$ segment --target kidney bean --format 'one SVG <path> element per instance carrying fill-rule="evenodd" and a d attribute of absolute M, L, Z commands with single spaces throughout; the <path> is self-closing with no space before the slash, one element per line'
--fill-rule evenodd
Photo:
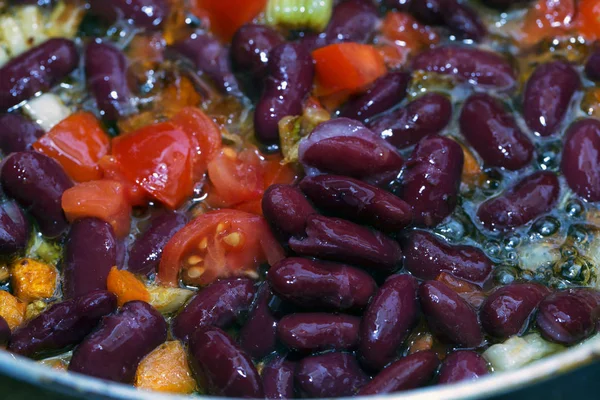
<path fill-rule="evenodd" d="M 305 233 L 306 221 L 309 215 L 317 213 L 301 191 L 296 187 L 290 185 L 276 184 L 270 186 L 264 193 L 262 201 L 262 209 L 264 216 L 277 233 L 286 240 L 292 236 L 303 236 Z"/>
<path fill-rule="evenodd" d="M 410 5 L 410 10 L 413 15 L 422 22 L 431 25 L 441 25 L 444 21 L 443 10 L 443 6 L 444 0 L 422 0 L 420 1 L 412 1 Z"/>
<path fill-rule="evenodd" d="M 0 126 L 2 126 L 0 133 L 0 150 L 6 155 L 15 152 L 20 152 L 32 149 L 32 144 L 45 133 L 38 124 L 18 114 L 10 113 L 5 114 L 0 114 Z"/>
<path fill-rule="evenodd" d="M 12 201 L 6 201 L 0 205 L 0 255 L 9 256 L 21 251 L 25 249 L 28 243 L 31 230 L 29 222 L 21 209 Z"/>
<path fill-rule="evenodd" d="M 267 274 L 267 278 L 274 292 L 283 299 L 302 307 L 332 310 L 357 310 L 365 307 L 377 289 L 375 282 L 371 276 L 362 270 L 347 265 L 330 263 L 307 259 L 290 257 L 283 260 L 272 266 Z"/>
<path fill-rule="evenodd" d="M 13 198 L 37 220 L 40 230 L 45 236 L 53 238 L 62 234 L 68 228 L 68 223 L 64 215 L 61 204 L 61 198 L 64 191 L 74 185 L 57 162 L 43 154 L 32 152 L 19 152 L 12 154 L 5 159 L 0 174 L 0 182 L 5 193 Z"/>
<path fill-rule="evenodd" d="M 316 205 L 332 214 L 358 222 L 368 224 L 384 231 L 393 232 L 399 231 L 411 223 L 412 219 L 412 209 L 408 204 L 396 196 L 377 187 L 348 177 L 332 175 L 321 175 L 304 178 L 300 183 L 300 188 Z"/>
<path fill-rule="evenodd" d="M 231 46 L 231 54 L 234 65 L 240 72 L 249 73 L 253 79 L 262 80 L 267 74 L 267 66 L 271 50 L 285 41 L 281 34 L 272 28 L 264 25 L 254 24 L 246 24 L 238 29 L 232 39 Z"/>
<path fill-rule="evenodd" d="M 373 132 L 377 133 L 387 141 L 398 148 L 403 149 L 415 144 L 427 135 L 440 133 L 448 124 L 452 116 L 452 105 L 446 96 L 436 93 L 428 93 L 409 103 L 404 107 L 385 114 L 369 123 L 368 126 Z"/>
<path fill-rule="evenodd" d="M 477 316 L 474 310 L 469 306 L 467 302 L 451 289 L 442 283 L 435 281 L 425 281 L 419 289 L 419 296 L 422 309 L 427 318 L 428 324 L 431 330 L 436 336 L 445 341 L 465 347 L 476 347 L 481 344 L 483 337 Z"/>
<path fill-rule="evenodd" d="M 505 168 L 509 170 L 518 170 L 528 165 L 533 157 L 534 149 L 533 143 L 529 139 L 520 129 L 512 116 L 499 101 L 486 94 L 474 94 L 468 98 L 464 105 L 460 117 L 460 124 L 461 132 L 482 158 L 487 165 Z"/>
<path fill-rule="evenodd" d="M 288 315 L 282 318 L 277 327 L 277 336 L 282 343 L 292 350 L 307 353 L 324 350 L 351 350 L 356 348 L 358 344 L 358 339 L 360 322 L 360 318 L 353 316 L 340 314 L 318 313 L 300 313 Z"/>
<path fill-rule="evenodd" d="M 520 3 L 524 1 L 522 0 L 484 0 L 481 2 L 490 7 L 498 8 L 503 9 L 510 7 L 513 4 Z"/>
<path fill-rule="evenodd" d="M 418 308 L 417 296 L 418 282 L 410 275 L 393 275 L 386 280 L 373 299 L 364 313 L 360 329 L 360 340 L 358 353 L 361 364 L 372 370 L 379 370 L 395 359 L 399 348 L 415 325 L 419 313 Z"/>
<path fill-rule="evenodd" d="M 515 72 L 511 65 L 501 56 L 495 53 L 473 48 L 450 46 L 445 46 L 424 51 L 417 55 L 412 61 L 411 66 L 412 70 L 421 70 L 454 76 L 461 81 L 467 81 L 472 84 L 485 87 L 493 87 L 506 90 L 512 88 L 516 81 Z"/>
<path fill-rule="evenodd" d="M 269 303 L 272 297 L 272 293 L 267 283 L 263 283 L 258 291 L 254 304 L 249 314 L 248 319 L 240 332 L 239 342 L 242 349 L 255 359 L 261 359 L 275 350 L 277 322 L 269 307 Z"/>
<path fill-rule="evenodd" d="M 489 373 L 489 371 L 487 363 L 483 357 L 474 351 L 461 351 L 455 351 L 448 355 L 442 364 L 439 375 L 438 384 L 445 384 L 468 380 L 474 380 Z"/>
<path fill-rule="evenodd" d="M 69 365 L 69 371 L 76 372 L 103 379 L 124 383 L 132 383 L 138 365 L 142 358 L 167 339 L 167 324 L 161 314 L 150 305 L 142 301 L 131 301 L 122 306 L 116 314 L 108 316 L 103 319 L 99 328 L 88 336 L 84 340 L 75 350 Z"/>
<path fill-rule="evenodd" d="M 295 43 L 283 43 L 274 48 L 270 54 L 267 69 L 268 75 L 264 83 L 264 91 L 256 107 L 254 118 L 255 135 L 262 143 L 279 143 L 279 131 L 278 124 L 281 119 L 287 116 L 302 115 L 304 100 L 312 88 L 314 69 L 312 57 L 309 51 L 302 45 Z"/>
<path fill-rule="evenodd" d="M 150 225 L 134 242 L 129 254 L 127 271 L 148 276 L 156 272 L 162 253 L 164 247 L 174 234 L 186 224 L 187 219 L 183 214 L 167 212 L 154 217 L 151 221 Z"/>
<path fill-rule="evenodd" d="M 340 397 L 355 395 L 356 391 L 368 382 L 368 377 L 361 369 L 354 356 L 347 353 L 337 353 L 335 352 L 307 357 L 300 361 L 296 370 L 296 382 L 299 388 L 307 397 L 317 398 Z"/>
<path fill-rule="evenodd" d="M 313 131 L 311 135 L 301 141 L 299 147 L 299 159 L 309 176 L 322 172 L 343 175 L 363 180 L 376 185 L 387 183 L 398 175 L 403 165 L 403 160 L 394 147 L 361 124 L 360 122 L 345 118 L 339 118 L 319 124 Z"/>
<path fill-rule="evenodd" d="M 446 137 L 430 136 L 421 140 L 414 149 L 403 173 L 402 180 L 401 198 L 412 206 L 413 214 L 413 222 L 418 225 L 431 227 L 436 225 L 449 215 L 450 215 L 456 206 L 464 159 L 463 151 L 459 144 L 453 140 Z"/>
<path fill-rule="evenodd" d="M 131 20 L 136 26 L 151 30 L 156 30 L 160 29 L 163 23 L 168 17 L 170 9 L 168 1 L 164 0 L 90 0 L 90 9 L 93 14 L 110 23 L 114 23 L 123 18 L 127 20 Z"/>
<path fill-rule="evenodd" d="M 576 122 L 568 129 L 563 150 L 562 159 L 561 170 L 570 188 L 578 195 L 589 201 L 594 202 L 600 200 L 600 121 L 595 119 L 588 118 Z"/>
<path fill-rule="evenodd" d="M 487 34 L 487 30 L 477 14 L 473 9 L 465 4 L 460 3 L 456 0 L 443 0 L 444 8 L 442 13 L 443 22 L 449 29 L 453 33 L 460 38 L 466 38 L 478 41 L 482 39 Z"/>
<path fill-rule="evenodd" d="M 192 333 L 202 326 L 214 326 L 225 328 L 238 319 L 241 315 L 249 310 L 255 295 L 254 281 L 248 278 L 226 279 L 218 281 L 205 288 L 196 295 L 172 321 L 173 335 L 182 340 L 187 341 Z"/>
<path fill-rule="evenodd" d="M 46 91 L 58 83 L 77 66 L 79 58 L 77 50 L 73 40 L 55 38 L 50 39 L 14 58 L 0 68 L 0 110 L 7 109 L 32 97 L 40 91 Z"/>
<path fill-rule="evenodd" d="M 419 279 L 435 279 L 441 272 L 447 272 L 455 276 L 475 283 L 482 284 L 489 278 L 492 271 L 492 261 L 479 249 L 472 246 L 452 246 L 441 240 L 431 233 L 423 231 L 411 231 L 402 244 L 404 259 L 404 267 Z"/>
<path fill-rule="evenodd" d="M 290 399 L 294 398 L 294 377 L 296 368 L 296 364 L 286 360 L 282 357 L 277 357 L 265 365 L 262 371 L 262 380 L 266 399 Z"/>
<path fill-rule="evenodd" d="M 539 65 L 528 80 L 523 97 L 523 116 L 529 128 L 535 133 L 541 136 L 548 136 L 556 132 L 565 115 L 572 98 L 581 85 L 578 73 L 569 63 L 562 61 L 555 61 Z"/>
<path fill-rule="evenodd" d="M 514 283 L 497 289 L 485 300 L 480 312 L 480 317 L 481 323 L 486 333 L 497 338 L 504 339 L 520 333 L 524 328 L 530 316 L 543 298 L 550 293 L 549 289 L 541 285 L 533 283 Z"/>
<path fill-rule="evenodd" d="M 543 214 L 552 210 L 559 196 L 560 188 L 557 176 L 553 173 L 548 171 L 540 171 L 527 176 L 495 198 L 490 199 L 481 204 L 477 212 L 478 217 L 485 228 L 492 231 L 506 231 L 526 224 Z"/>
<path fill-rule="evenodd" d="M 584 71 L 588 79 L 595 81 L 600 81 L 600 48 L 596 48 L 592 53 L 586 62 Z"/>
<path fill-rule="evenodd" d="M 9 341 L 11 337 L 11 331 L 9 326 L 5 319 L 1 316 L 0 317 L 0 346 L 2 346 L 6 345 Z"/>
<path fill-rule="evenodd" d="M 412 4 L 413 0 L 383 0 L 382 3 L 386 8 L 394 8 L 400 10 L 405 11 L 409 10 Z"/>
<path fill-rule="evenodd" d="M 373 231 L 342 219 L 323 217 L 316 214 L 308 218 L 306 231 L 307 237 L 302 239 L 292 238 L 288 242 L 291 249 L 298 254 L 306 256 L 317 257 L 334 261 L 351 263 L 364 266 L 379 271 L 390 272 L 396 270 L 402 257 L 401 249 L 398 243 L 377 231 Z"/>
<path fill-rule="evenodd" d="M 399 71 L 389 73 L 378 79 L 362 94 L 348 101 L 341 111 L 340 116 L 365 122 L 364 121 L 391 108 L 402 101 L 406 95 L 406 91 L 410 78 L 410 73 Z"/>
<path fill-rule="evenodd" d="M 404 357 L 390 365 L 383 370 L 358 392 L 358 396 L 363 396 L 396 392 L 416 388 L 425 384 L 431 380 L 439 365 L 439 361 L 437 355 L 431 351 L 421 351 Z"/>
<path fill-rule="evenodd" d="M 87 294 L 57 303 L 15 330 L 12 335 L 8 350 L 14 353 L 29 357 L 34 357 L 50 354 L 80 343 L 100 322 L 103 317 L 117 310 L 117 300 L 115 295 L 106 291 L 94 291 Z"/>
<path fill-rule="evenodd" d="M 216 327 L 205 326 L 200 328 L 191 336 L 190 345 L 191 364 L 197 380 L 202 383 L 206 382 L 209 394 L 228 397 L 255 398 L 264 398 L 264 393 L 260 377 L 249 356 L 237 345 L 233 339 L 220 329 Z"/>

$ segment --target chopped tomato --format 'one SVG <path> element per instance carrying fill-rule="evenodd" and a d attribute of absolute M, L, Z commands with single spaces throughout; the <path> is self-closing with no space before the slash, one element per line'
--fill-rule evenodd
<path fill-rule="evenodd" d="M 546 38 L 554 37 L 564 33 L 574 25 L 574 19 L 576 11 L 574 0 L 538 0 L 534 5 L 530 7 L 524 19 L 522 29 L 520 33 L 516 30 L 513 31 L 520 37 L 516 38 L 528 45 L 534 44 Z"/>
<path fill-rule="evenodd" d="M 403 65 L 406 61 L 409 54 L 427 45 L 433 44 L 439 42 L 439 37 L 435 31 L 429 27 L 421 24 L 413 17 L 409 14 L 400 12 L 388 12 L 382 24 L 381 32 L 383 36 L 380 41 L 387 44 L 378 48 L 386 61 L 386 65 L 397 68 Z"/>
<path fill-rule="evenodd" d="M 117 236 L 124 237 L 129 233 L 131 208 L 124 186 L 118 181 L 104 179 L 104 180 L 93 181 L 81 183 L 65 191 L 62 197 L 62 207 L 68 220 L 73 221 L 79 218 L 88 217 L 95 217 L 103 220 L 112 226 Z"/>
<path fill-rule="evenodd" d="M 98 163 L 101 157 L 108 153 L 110 145 L 110 140 L 93 114 L 82 111 L 71 115 L 59 123 L 32 145 L 34 149 L 58 161 L 70 177 L 77 182 L 82 182 L 99 179 L 103 176 Z"/>
<path fill-rule="evenodd" d="M 103 172 L 103 178 L 105 179 L 117 181 L 121 183 L 124 189 L 129 204 L 133 206 L 142 206 L 147 204 L 147 198 L 146 194 L 142 188 L 134 182 L 130 182 L 124 175 L 119 164 L 114 157 L 110 155 L 106 155 L 100 160 L 99 165 Z"/>
<path fill-rule="evenodd" d="M 264 178 L 264 188 L 265 190 L 270 186 L 274 184 L 292 184 L 298 177 L 297 172 L 292 168 L 291 164 L 282 163 L 282 157 L 278 154 L 267 156 L 263 162 Z"/>
<path fill-rule="evenodd" d="M 118 304 L 120 306 L 130 301 L 134 301 L 136 300 L 148 302 L 150 301 L 150 296 L 149 292 L 143 283 L 137 279 L 135 275 L 128 271 L 120 270 L 115 267 L 113 267 L 109 273 L 107 279 L 107 290 L 117 296 Z"/>
<path fill-rule="evenodd" d="M 597 39 L 600 35 L 600 1 L 596 0 L 579 0 L 577 13 L 578 19 L 578 28 L 580 33 L 588 39 L 591 40 Z"/>
<path fill-rule="evenodd" d="M 224 41 L 229 41 L 237 30 L 243 25 L 251 21 L 263 11 L 268 0 L 193 0 L 194 8 L 194 14 L 200 17 L 207 16 L 209 20 L 211 30 Z"/>
<path fill-rule="evenodd" d="M 237 210 L 223 209 L 200 215 L 175 234 L 165 246 L 159 267 L 157 281 L 163 285 L 174 287 L 179 285 L 179 272 L 183 269 L 183 278 L 186 283 L 201 286 L 209 284 L 219 278 L 241 276 L 257 277 L 257 270 L 260 264 L 267 262 L 272 265 L 284 257 L 283 250 L 271 232 L 267 223 L 263 217 Z"/>

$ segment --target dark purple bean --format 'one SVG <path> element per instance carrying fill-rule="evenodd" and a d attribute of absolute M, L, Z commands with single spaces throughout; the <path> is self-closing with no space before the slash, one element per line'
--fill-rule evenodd
<path fill-rule="evenodd" d="M 465 4 L 460 3 L 456 0 L 443 0 L 444 5 L 442 14 L 444 25 L 448 27 L 450 31 L 460 38 L 473 39 L 471 40 L 477 41 L 482 40 L 487 33 L 487 30 L 477 14 L 472 8 Z"/>
<path fill-rule="evenodd" d="M 359 359 L 363 365 L 372 370 L 380 370 L 396 358 L 398 349 L 404 341 L 417 321 L 418 313 L 419 315 L 417 298 L 418 282 L 410 275 L 394 275 L 389 277 L 377 293 L 363 315 L 360 331 L 360 342 L 358 351 Z"/>
<path fill-rule="evenodd" d="M 480 312 L 480 317 L 481 323 L 486 333 L 497 338 L 506 339 L 511 336 L 521 333 L 526 326 L 530 316 L 543 298 L 550 293 L 550 290 L 544 286 L 533 283 L 515 283 L 496 289 L 484 302 Z"/>
<path fill-rule="evenodd" d="M 413 222 L 418 225 L 431 227 L 436 225 L 453 212 L 457 202 L 464 160 L 463 150 L 457 142 L 447 137 L 430 136 L 421 140 L 414 149 L 403 173 L 402 180 L 402 199 L 412 206 L 413 214 Z"/>
<path fill-rule="evenodd" d="M 147 303 L 140 301 L 131 301 L 122 306 L 116 314 L 105 317 L 98 329 L 86 337 L 82 343 L 75 349 L 68 370 L 103 379 L 124 383 L 132 383 L 138 365 L 142 358 L 167 339 L 167 324 L 161 314 Z"/>
<path fill-rule="evenodd" d="M 0 317 L 0 346 L 2 346 L 6 345 L 9 341 L 11 337 L 11 330 L 8 324 L 5 319 L 1 316 Z"/>
<path fill-rule="evenodd" d="M 279 297 L 302 307 L 332 310 L 357 310 L 365 307 L 377 289 L 375 282 L 370 275 L 359 269 L 350 266 L 300 258 L 293 258 L 289 257 L 272 266 L 267 275 L 268 280 L 273 290 Z"/>
<path fill-rule="evenodd" d="M 510 89 L 515 85 L 516 81 L 515 72 L 511 65 L 501 56 L 495 53 L 473 48 L 450 46 L 440 47 L 425 51 L 417 55 L 412 61 L 411 66 L 412 70 L 423 70 L 443 74 L 451 75 L 462 81 L 467 81 L 472 84 L 487 87 L 495 87 L 499 89 Z"/>
<path fill-rule="evenodd" d="M 440 273 L 445 272 L 474 283 L 481 284 L 488 280 L 492 271 L 492 262 L 481 250 L 475 247 L 466 245 L 452 246 L 428 232 L 422 231 L 411 231 L 402 244 L 404 259 L 404 267 L 418 278 L 429 280 L 436 279 Z"/>
<path fill-rule="evenodd" d="M 403 11 L 408 11 L 410 8 L 413 1 L 414 0 L 383 0 L 382 3 L 386 8 L 392 8 L 397 9 Z"/>
<path fill-rule="evenodd" d="M 511 5 L 524 2 L 524 0 L 482 0 L 482 3 L 490 7 L 498 8 L 501 9 L 505 9 L 511 6 Z"/>
<path fill-rule="evenodd" d="M 592 53 L 588 59 L 585 65 L 585 73 L 588 79 L 595 81 L 600 81 L 600 48 L 596 48 Z"/>
<path fill-rule="evenodd" d="M 402 101 L 406 95 L 406 91 L 410 78 L 410 74 L 406 72 L 397 71 L 391 72 L 376 80 L 368 90 L 362 94 L 348 101 L 341 111 L 340 116 L 365 122 L 364 121 L 391 108 Z"/>
<path fill-rule="evenodd" d="M 10 113 L 12 114 L 0 114 L 0 126 L 2 126 L 0 133 L 0 149 L 4 155 L 9 155 L 10 153 L 30 150 L 34 142 L 45 133 L 38 124 L 18 114 Z"/>
<path fill-rule="evenodd" d="M 552 210 L 559 197 L 560 188 L 557 176 L 553 173 L 548 171 L 540 171 L 527 176 L 495 198 L 489 199 L 480 205 L 477 214 L 484 227 L 491 231 L 506 231 L 524 225 L 538 217 Z"/>
<path fill-rule="evenodd" d="M 271 50 L 285 41 L 281 34 L 272 28 L 264 25 L 254 24 L 246 24 L 237 30 L 232 39 L 231 46 L 231 54 L 234 65 L 238 71 L 251 74 L 252 79 L 261 80 L 267 76 L 267 65 Z"/>
<path fill-rule="evenodd" d="M 390 143 L 400 149 L 406 148 L 415 144 L 428 135 L 437 134 L 443 130 L 448 124 L 452 116 L 452 105 L 446 96 L 436 93 L 428 93 L 407 104 L 406 107 L 400 108 L 390 113 L 385 114 L 368 124 L 369 128 L 374 132 L 378 134 Z"/>
<path fill-rule="evenodd" d="M 523 98 L 523 116 L 528 127 L 536 134 L 542 136 L 548 136 L 556 132 L 565 115 L 573 96 L 581 85 L 579 74 L 569 63 L 562 61 L 556 61 L 540 65 L 534 71 L 527 83 Z"/>
<path fill-rule="evenodd" d="M 339 118 L 319 124 L 309 136 L 301 141 L 299 147 L 299 158 L 309 176 L 322 172 L 348 176 L 363 180 L 376 185 L 387 183 L 398 175 L 403 165 L 403 160 L 394 147 L 364 126 L 360 122 L 345 118 Z"/>
<path fill-rule="evenodd" d="M 160 261 L 163 249 L 172 236 L 186 224 L 187 219 L 183 214 L 167 212 L 152 219 L 149 227 L 134 242 L 129 254 L 127 271 L 148 276 L 156 272 Z"/>
<path fill-rule="evenodd" d="M 371 382 L 364 386 L 358 393 L 359 396 L 363 396 L 390 393 L 416 388 L 422 386 L 430 381 L 434 375 L 439 365 L 439 361 L 437 355 L 431 351 L 421 351 L 402 358 L 390 365 L 373 378 Z"/>
<path fill-rule="evenodd" d="M 313 398 L 323 398 L 342 397 L 354 395 L 356 391 L 368 382 L 368 377 L 360 368 L 358 363 L 353 355 L 346 353 L 329 353 L 325 354 L 312 356 L 303 359 L 297 366 L 295 379 L 298 387 L 306 397 Z"/>
<path fill-rule="evenodd" d="M 43 154 L 32 152 L 19 152 L 12 154 L 4 160 L 0 176 L 0 182 L 5 193 L 13 198 L 37 220 L 40 230 L 45 236 L 53 238 L 62 234 L 67 229 L 68 224 L 62 209 L 61 198 L 64 191 L 74 185 L 57 162 Z"/>
<path fill-rule="evenodd" d="M 116 265 L 117 249 L 117 243 L 113 229 L 110 224 L 95 218 L 83 218 L 74 222 L 65 242 L 63 263 L 62 267 L 63 275 L 63 293 L 66 298 L 70 298 L 80 296 L 96 290 L 107 290 L 106 281 L 111 268 Z"/>
<path fill-rule="evenodd" d="M 29 221 L 22 211 L 14 202 L 10 200 L 0 204 L 0 255 L 7 256 L 12 255 L 25 249 L 28 243 L 31 230 Z"/>
<path fill-rule="evenodd" d="M 400 246 L 393 240 L 380 233 L 342 219 L 323 217 L 316 214 L 308 218 L 306 231 L 307 237 L 302 239 L 294 238 L 289 239 L 289 246 L 296 253 L 304 256 L 317 257 L 334 261 L 350 263 L 373 269 L 378 271 L 391 272 L 397 269 L 402 257 Z"/>
<path fill-rule="evenodd" d="M 37 93 L 46 91 L 58 83 L 78 65 L 79 57 L 75 44 L 71 40 L 54 38 L 47 41 L 14 58 L 0 68 L 0 110 L 4 110 L 31 98 Z"/>
<path fill-rule="evenodd" d="M 264 394 L 261 379 L 249 356 L 237 345 L 233 339 L 220 329 L 216 327 L 201 327 L 190 337 L 190 351 L 192 368 L 198 382 L 206 383 L 209 394 L 227 397 L 250 398 L 264 398 Z"/>
<path fill-rule="evenodd" d="M 450 343 L 466 347 L 476 347 L 481 344 L 483 337 L 477 316 L 475 312 L 466 301 L 450 288 L 441 282 L 435 281 L 425 281 L 419 289 L 419 296 L 422 309 L 427 318 L 428 324 L 432 332 L 439 338 Z"/>
<path fill-rule="evenodd" d="M 114 23 L 121 19 L 131 20 L 136 26 L 152 30 L 158 30 L 169 15 L 169 3 L 165 0 L 90 0 L 90 10 L 95 15 L 110 23 Z"/>
<path fill-rule="evenodd" d="M 248 278 L 228 279 L 218 281 L 205 288 L 196 295 L 172 321 L 173 335 L 182 340 L 187 341 L 191 334 L 199 328 L 205 326 L 214 326 L 225 328 L 237 320 L 241 315 L 249 310 L 255 295 L 254 281 Z"/>
<path fill-rule="evenodd" d="M 562 157 L 561 170 L 570 188 L 578 195 L 591 202 L 600 201 L 600 121 L 593 119 L 583 119 L 573 124 L 568 130 L 566 136 Z"/>
<path fill-rule="evenodd" d="M 264 83 L 264 91 L 256 107 L 254 118 L 255 135 L 262 143 L 279 143 L 279 131 L 278 124 L 281 119 L 287 116 L 302 115 L 304 100 L 312 88 L 314 69 L 312 57 L 309 51 L 302 45 L 295 43 L 283 43 L 273 49 L 270 54 L 267 69 L 268 75 Z"/>
<path fill-rule="evenodd" d="M 269 303 L 272 297 L 272 293 L 266 281 L 258 291 L 254 304 L 248 316 L 248 320 L 243 327 L 240 332 L 239 342 L 242 349 L 255 359 L 261 359 L 275 350 L 276 342 L 276 338 L 277 320 L 273 315 L 269 307 Z"/>
<path fill-rule="evenodd" d="M 410 10 L 413 15 L 422 22 L 429 25 L 439 25 L 444 22 L 443 7 L 444 0 L 418 0 L 416 1 L 412 1 L 410 6 Z"/>
<path fill-rule="evenodd" d="M 127 81 L 127 61 L 125 55 L 118 49 L 112 45 L 93 41 L 87 45 L 85 55 L 85 64 L 86 82 L 96 101 L 98 108 L 103 116 L 107 119 L 112 121 L 127 114 L 131 95 Z"/>
<path fill-rule="evenodd" d="M 484 358 L 479 354 L 473 351 L 454 351 L 446 357 L 441 367 L 439 375 L 438 383 L 441 384 L 455 383 L 456 382 L 476 379 L 489 373 L 488 365 Z"/>
<path fill-rule="evenodd" d="M 461 132 L 481 157 L 487 165 L 505 168 L 509 170 L 518 170 L 529 164 L 533 156 L 534 146 L 530 139 L 520 130 L 513 117 L 499 101 L 487 94 L 474 94 L 468 98 L 463 107 L 460 117 L 460 124 Z"/>
<path fill-rule="evenodd" d="M 282 343 L 292 350 L 307 353 L 324 350 L 353 350 L 358 346 L 359 334 L 360 318 L 353 316 L 340 314 L 318 313 L 299 313 L 285 316 L 280 321 L 277 327 L 277 336 Z"/>
<path fill-rule="evenodd" d="M 286 360 L 282 357 L 277 357 L 264 366 L 262 373 L 262 380 L 266 399 L 294 399 L 294 377 L 296 368 L 296 364 Z"/>
<path fill-rule="evenodd" d="M 296 187 L 289 185 L 278 184 L 270 186 L 265 192 L 262 201 L 262 209 L 264 216 L 274 230 L 278 232 L 285 240 L 292 236 L 303 236 L 305 232 L 306 223 L 308 216 L 317 213 L 301 191 Z"/>
<path fill-rule="evenodd" d="M 333 175 L 321 175 L 304 178 L 300 183 L 300 188 L 318 207 L 334 215 L 346 218 L 356 222 L 368 224 L 384 231 L 393 232 L 401 230 L 412 222 L 412 210 L 408 204 L 396 196 L 379 188 L 352 178 Z"/>
<path fill-rule="evenodd" d="M 14 353 L 29 357 L 34 357 L 59 351 L 81 342 L 100 322 L 103 317 L 117 310 L 117 300 L 115 295 L 106 291 L 95 291 L 87 294 L 58 303 L 50 307 L 39 315 L 18 328 L 13 333 L 8 350 Z"/>

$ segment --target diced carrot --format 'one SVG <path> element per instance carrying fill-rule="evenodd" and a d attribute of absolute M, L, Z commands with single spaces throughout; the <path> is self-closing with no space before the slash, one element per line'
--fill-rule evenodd
<path fill-rule="evenodd" d="M 591 41 L 600 37 L 600 1 L 596 0 L 579 0 L 577 7 L 577 26 L 579 33 L 583 35 L 587 39 Z"/>
<path fill-rule="evenodd" d="M 246 23 L 250 22 L 262 12 L 266 6 L 267 0 L 193 0 L 193 13 L 199 17 L 207 16 L 210 22 L 210 27 L 212 31 L 224 41 L 229 41 L 237 30 Z"/>
<path fill-rule="evenodd" d="M 146 356 L 140 363 L 137 369 L 134 385 L 139 388 L 163 392 L 183 394 L 190 394 L 196 390 L 196 383 L 193 377 L 187 361 L 187 354 L 181 342 L 177 341 L 168 341 L 161 345 Z"/>
<path fill-rule="evenodd" d="M 11 277 L 11 285 L 16 296 L 23 302 L 28 303 L 35 300 L 49 298 L 54 295 L 57 285 L 57 278 L 58 274 L 55 267 L 32 259 L 24 258 L 13 263 L 11 267 L 12 272 Z"/>
<path fill-rule="evenodd" d="M 420 351 L 432 350 L 434 344 L 433 337 L 430 333 L 424 333 L 417 337 L 410 345 L 408 350 L 408 354 L 413 354 Z"/>
<path fill-rule="evenodd" d="M 135 275 L 128 271 L 120 270 L 115 267 L 113 267 L 109 273 L 107 280 L 107 290 L 113 293 L 117 296 L 119 306 L 120 306 L 130 301 L 138 300 L 148 302 L 150 301 L 150 296 L 149 292 L 145 286 Z"/>
<path fill-rule="evenodd" d="M 26 309 L 26 304 L 22 302 L 17 298 L 6 291 L 0 290 L 0 316 L 4 318 L 12 330 L 21 325 L 24 320 L 25 313 Z"/>
<path fill-rule="evenodd" d="M 463 150 L 464 158 L 464 162 L 462 174 L 462 182 L 471 187 L 477 183 L 482 171 L 481 170 L 479 163 L 472 152 L 465 146 L 461 144 Z"/>

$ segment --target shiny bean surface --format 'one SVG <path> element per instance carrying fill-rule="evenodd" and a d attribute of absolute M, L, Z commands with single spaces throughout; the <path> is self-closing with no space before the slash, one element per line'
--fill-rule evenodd
<path fill-rule="evenodd" d="M 357 348 L 359 335 L 360 318 L 353 316 L 340 314 L 318 313 L 300 313 L 288 315 L 282 318 L 277 327 L 277 335 L 279 340 L 290 349 L 299 352 L 307 353 L 324 350 L 351 350 Z"/>
<path fill-rule="evenodd" d="M 248 315 L 248 319 L 240 332 L 239 341 L 241 348 L 252 357 L 255 359 L 261 359 L 274 351 L 276 346 L 276 331 L 278 322 L 269 307 L 269 303 L 272 297 L 272 293 L 268 283 L 264 282 L 261 286 L 257 293 L 254 303 Z"/>
<path fill-rule="evenodd" d="M 247 24 L 238 29 L 232 39 L 231 46 L 231 54 L 234 65 L 236 69 L 242 72 L 249 73 L 253 79 L 261 80 L 266 77 L 269 57 L 272 49 L 285 41 L 279 32 L 267 26 L 256 24 Z"/>
<path fill-rule="evenodd" d="M 2 126 L 0 133 L 0 149 L 4 155 L 9 155 L 10 153 L 31 150 L 32 144 L 45 133 L 38 124 L 16 113 L 5 114 L 0 114 L 0 126 Z"/>
<path fill-rule="evenodd" d="M 288 238 L 292 236 L 303 236 L 305 232 L 306 223 L 309 216 L 317 213 L 301 191 L 296 187 L 289 185 L 276 184 L 271 186 L 265 191 L 262 201 L 262 208 L 263 214 L 274 230 L 278 232 L 284 238 Z"/>
<path fill-rule="evenodd" d="M 95 15 L 110 23 L 113 23 L 123 18 L 127 20 L 131 20 L 135 26 L 151 30 L 155 30 L 159 29 L 167 18 L 170 10 L 169 3 L 165 0 L 90 0 L 90 6 L 91 12 Z"/>
<path fill-rule="evenodd" d="M 26 247 L 30 238 L 31 229 L 29 221 L 21 209 L 14 202 L 9 200 L 0 204 L 0 255 L 7 256 L 23 251 Z"/>
<path fill-rule="evenodd" d="M 281 357 L 277 357 L 267 364 L 266 364 L 262 371 L 262 379 L 265 396 L 268 399 L 290 399 L 294 397 L 294 374 L 295 376 L 296 363 L 288 361 Z"/>
<path fill-rule="evenodd" d="M 474 351 L 455 351 L 448 355 L 442 364 L 439 374 L 438 383 L 441 384 L 453 383 L 462 381 L 473 380 L 485 375 L 489 374 L 489 371 L 487 363 L 483 357 Z"/>
<path fill-rule="evenodd" d="M 305 397 L 314 398 L 341 397 L 354 395 L 358 389 L 368 382 L 368 376 L 361 370 L 359 365 L 354 356 L 348 353 L 341 353 L 335 352 L 307 357 L 301 360 L 297 366 L 295 378 L 298 387 Z"/>
<path fill-rule="evenodd" d="M 600 201 L 600 121 L 593 119 L 583 119 L 574 124 L 567 130 L 562 158 L 561 171 L 564 176 L 569 186 L 576 194 L 589 201 Z"/>

